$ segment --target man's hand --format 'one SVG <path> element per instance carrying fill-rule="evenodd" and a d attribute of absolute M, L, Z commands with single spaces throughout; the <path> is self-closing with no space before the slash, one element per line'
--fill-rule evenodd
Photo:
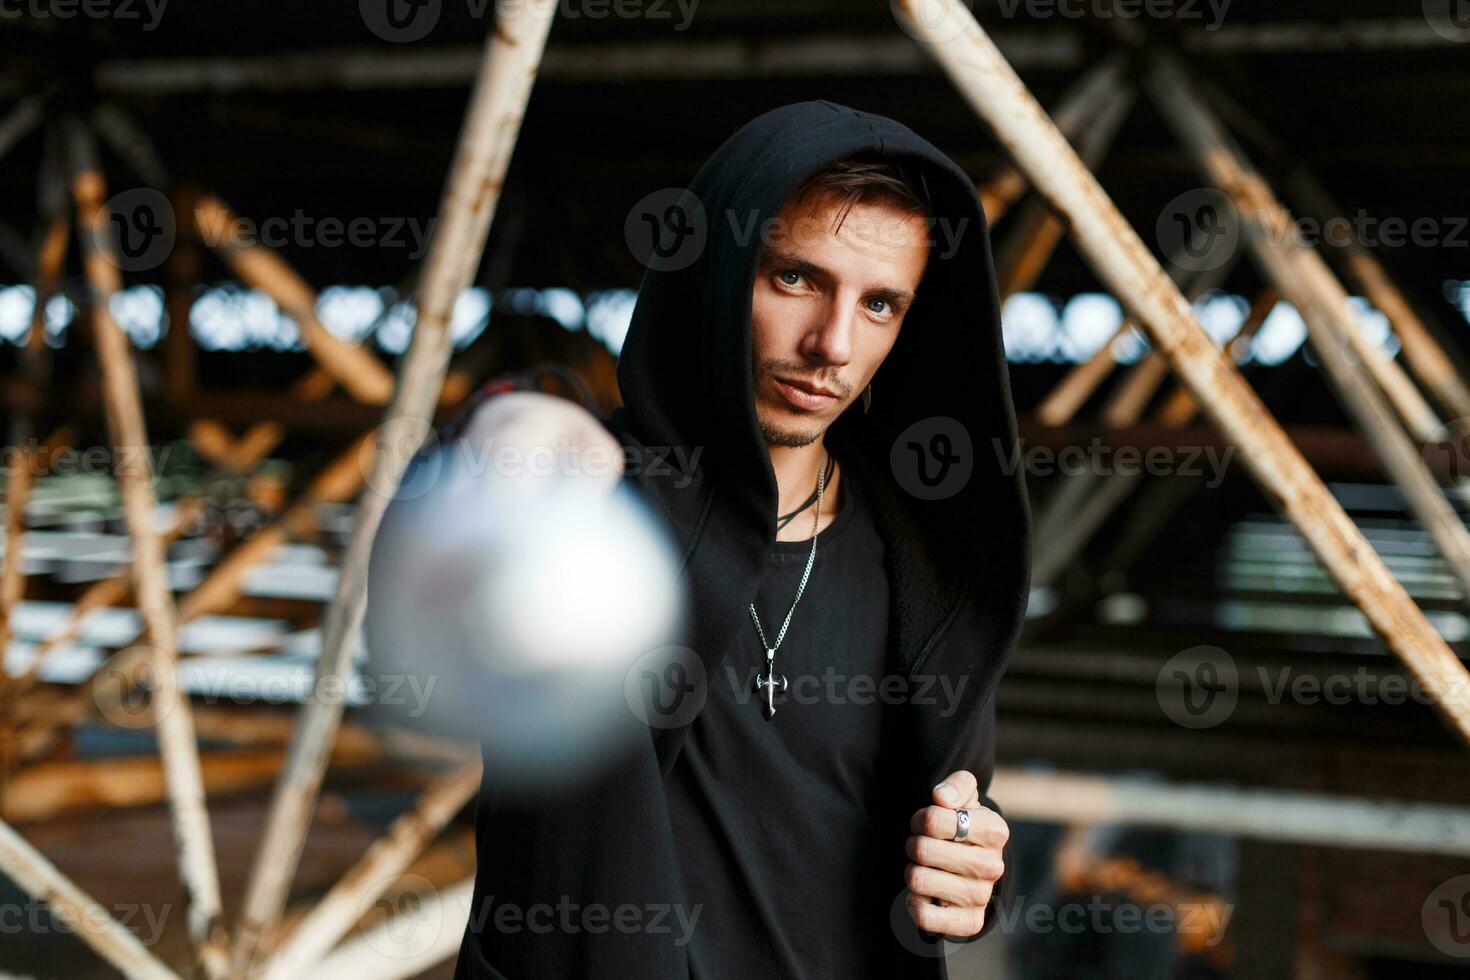
<path fill-rule="evenodd" d="M 920 930 L 958 938 L 970 938 L 981 930 L 994 887 L 1004 871 L 1002 853 L 1009 836 L 1008 824 L 998 813 L 980 803 L 977 781 L 971 772 L 962 769 L 947 776 L 933 791 L 933 804 L 916 811 L 911 818 L 911 830 L 915 833 L 906 840 L 906 852 L 910 861 L 905 872 L 909 895 L 905 901 L 910 915 Z M 961 808 L 970 814 L 969 833 L 963 841 L 954 841 Z"/>

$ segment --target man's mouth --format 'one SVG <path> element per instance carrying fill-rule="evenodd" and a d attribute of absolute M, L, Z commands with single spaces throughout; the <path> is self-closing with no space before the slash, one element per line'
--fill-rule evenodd
<path fill-rule="evenodd" d="M 794 408 L 807 411 L 818 410 L 831 406 L 839 400 L 837 394 L 829 389 L 803 382 L 786 380 L 772 377 L 776 386 L 785 401 Z"/>

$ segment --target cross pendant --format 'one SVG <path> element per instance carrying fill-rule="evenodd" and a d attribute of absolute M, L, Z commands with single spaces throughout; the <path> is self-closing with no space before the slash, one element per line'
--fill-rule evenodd
<path fill-rule="evenodd" d="M 775 712 L 774 694 L 778 689 L 784 693 L 788 687 L 788 682 L 784 675 L 776 675 L 773 670 L 774 649 L 767 649 L 767 673 L 756 675 L 755 686 L 757 692 L 764 690 L 766 697 L 766 703 L 764 709 L 767 719 L 772 718 Z"/>

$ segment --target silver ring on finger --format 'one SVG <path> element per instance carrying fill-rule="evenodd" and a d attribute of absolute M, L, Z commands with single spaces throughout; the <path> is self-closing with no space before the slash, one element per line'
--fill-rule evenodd
<path fill-rule="evenodd" d="M 958 841 L 962 841 L 968 836 L 970 825 L 970 815 L 967 809 L 961 809 L 956 811 L 957 823 L 957 828 L 953 840 Z"/>

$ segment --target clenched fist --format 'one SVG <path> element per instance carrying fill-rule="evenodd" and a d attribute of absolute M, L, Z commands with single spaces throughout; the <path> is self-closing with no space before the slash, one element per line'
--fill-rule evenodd
<path fill-rule="evenodd" d="M 996 882 L 1004 874 L 1003 849 L 1010 835 L 1007 823 L 998 813 L 981 803 L 976 777 L 967 770 L 959 770 L 946 777 L 933 791 L 933 804 L 917 810 L 910 819 L 912 835 L 906 841 L 906 852 L 910 862 L 904 872 L 909 893 L 906 902 L 910 916 L 922 931 L 965 940 L 981 931 Z M 964 840 L 955 841 L 961 809 L 969 814 L 969 830 Z"/>

